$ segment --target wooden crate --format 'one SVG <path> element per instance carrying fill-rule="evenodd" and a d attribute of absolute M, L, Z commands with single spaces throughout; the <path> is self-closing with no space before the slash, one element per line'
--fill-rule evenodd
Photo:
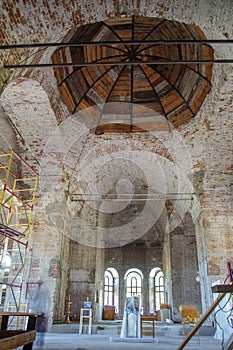
<path fill-rule="evenodd" d="M 115 320 L 115 307 L 113 306 L 104 306 L 103 309 L 103 320 Z"/>

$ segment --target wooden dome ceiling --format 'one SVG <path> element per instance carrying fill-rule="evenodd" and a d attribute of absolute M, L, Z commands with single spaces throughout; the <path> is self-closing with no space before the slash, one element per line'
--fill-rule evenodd
<path fill-rule="evenodd" d="M 88 25 L 80 26 L 74 33 L 69 41 L 71 45 L 62 47 L 56 50 L 52 56 L 53 63 L 62 65 L 54 69 L 60 91 L 64 101 L 72 114 L 90 107 L 97 106 L 93 117 L 95 132 L 99 134 L 105 132 L 131 132 L 149 130 L 169 130 L 169 122 L 176 128 L 196 115 L 211 88 L 212 68 L 212 63 L 201 63 L 200 61 L 213 61 L 214 51 L 210 45 L 196 42 L 206 39 L 202 31 L 196 26 L 159 18 L 133 17 L 128 18 L 112 19 Z M 70 62 L 75 65 L 64 66 Z M 120 112 L 120 118 L 115 117 Z"/>

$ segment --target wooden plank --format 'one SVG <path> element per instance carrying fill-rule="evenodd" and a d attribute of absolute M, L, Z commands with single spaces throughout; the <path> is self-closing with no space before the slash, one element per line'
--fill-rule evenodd
<path fill-rule="evenodd" d="M 6 316 L 4 315 L 13 316 L 37 316 L 41 314 L 42 313 L 36 313 L 20 312 L 0 312 L 0 316 Z"/>
<path fill-rule="evenodd" d="M 228 284 L 226 285 L 215 285 L 211 287 L 211 289 L 213 293 L 233 293 L 233 284 Z"/>
<path fill-rule="evenodd" d="M 23 333 L 12 336 L 6 338 L 0 339 L 0 349 L 3 350 L 11 350 L 23 345 L 31 343 L 36 339 L 36 330 L 32 330 L 34 331 L 26 331 Z"/>
<path fill-rule="evenodd" d="M 25 333 L 25 330 L 1 330 L 0 333 L 0 339 L 5 338 L 16 335 L 20 334 Z"/>

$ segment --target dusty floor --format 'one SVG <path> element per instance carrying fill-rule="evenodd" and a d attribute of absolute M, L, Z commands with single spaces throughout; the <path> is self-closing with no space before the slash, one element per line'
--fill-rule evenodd
<path fill-rule="evenodd" d="M 177 350 L 185 338 L 181 335 L 180 326 L 175 325 L 170 327 L 164 327 L 164 332 L 162 327 L 155 327 L 156 336 L 154 340 L 151 335 L 143 336 L 143 339 L 122 339 L 118 333 L 117 326 L 103 326 L 97 327 L 97 331 L 93 330 L 93 335 L 84 334 L 78 335 L 78 325 L 72 324 L 67 325 L 55 325 L 45 336 L 44 346 L 38 346 L 34 343 L 33 349 L 56 350 L 138 350 Z M 195 335 L 183 349 L 186 350 L 223 350 L 222 341 L 214 339 L 214 335 L 212 331 L 207 331 L 204 329 L 200 334 L 200 344 L 198 344 L 197 337 Z"/>
<path fill-rule="evenodd" d="M 63 350 L 109 350 L 134 350 L 138 349 L 139 350 L 143 349 L 148 350 L 176 350 L 183 340 L 182 336 L 176 336 L 168 337 L 162 336 L 158 338 L 158 343 L 149 343 L 125 342 L 110 341 L 110 337 L 106 335 L 95 335 L 97 334 L 89 335 L 67 334 L 63 334 L 47 333 L 46 335 L 44 347 L 40 347 L 34 346 L 33 349 L 41 349 L 52 350 L 56 349 Z M 201 336 L 200 344 L 197 343 L 196 339 L 192 339 L 189 344 L 186 345 L 184 349 L 191 350 L 220 350 L 222 349 L 220 341 L 215 340 L 210 336 Z"/>

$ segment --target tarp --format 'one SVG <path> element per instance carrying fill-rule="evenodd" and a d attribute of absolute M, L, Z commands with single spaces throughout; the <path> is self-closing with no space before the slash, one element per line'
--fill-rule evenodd
<path fill-rule="evenodd" d="M 121 333 L 121 338 L 140 338 L 140 297 L 138 296 L 130 296 L 132 297 L 127 297 L 125 301 L 125 305 L 123 319 Z"/>

